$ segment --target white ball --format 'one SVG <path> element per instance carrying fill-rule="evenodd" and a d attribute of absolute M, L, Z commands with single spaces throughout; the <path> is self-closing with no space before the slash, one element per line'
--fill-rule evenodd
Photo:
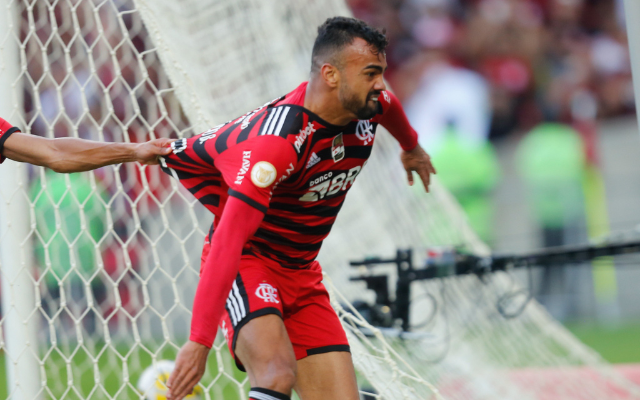
<path fill-rule="evenodd" d="M 138 390 L 143 394 L 146 400 L 166 400 L 166 396 L 167 390 L 166 383 L 175 366 L 175 362 L 168 360 L 161 360 L 150 366 L 142 373 L 138 381 L 137 386 Z M 201 388 L 196 386 L 191 394 L 185 397 L 185 399 L 194 400 L 199 400 L 203 398 Z"/>

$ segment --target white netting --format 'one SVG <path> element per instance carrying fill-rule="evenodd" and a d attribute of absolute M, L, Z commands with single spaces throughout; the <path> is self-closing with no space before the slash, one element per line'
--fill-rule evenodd
<path fill-rule="evenodd" d="M 1 324 L 6 341 L 0 342 L 8 369 L 10 399 L 131 399 L 141 397 L 135 386 L 139 376 L 154 360 L 171 359 L 186 338 L 203 237 L 212 219 L 194 199 L 155 167 L 126 165 L 103 168 L 93 173 L 60 175 L 7 162 L 0 167 L 0 253 L 2 265 L 3 317 Z M 0 11 L 0 114 L 29 133 L 50 137 L 71 136 L 108 141 L 141 141 L 154 137 L 186 137 L 241 114 L 294 88 L 307 74 L 315 29 L 327 16 L 349 14 L 342 0 L 244 0 L 34 1 L 1 0 Z M 507 274 L 499 274 L 482 281 L 474 277 L 452 278 L 414 285 L 414 316 L 433 315 L 414 336 L 398 338 L 375 329 L 349 311 L 349 300 L 370 296 L 361 286 L 348 284 L 348 260 L 370 255 L 392 255 L 397 247 L 459 245 L 485 255 L 488 249 L 473 235 L 451 197 L 437 185 L 429 196 L 407 189 L 398 159 L 398 146 L 383 132 L 379 132 L 373 156 L 352 191 L 320 257 L 334 283 L 327 282 L 350 337 L 355 362 L 364 385 L 373 387 L 379 399 L 435 398 L 433 384 L 449 399 L 566 399 L 639 398 L 632 385 L 610 371 L 597 356 L 571 336 L 536 303 L 529 304 L 521 316 L 508 320 L 497 312 L 496 303 L 513 287 Z M 202 384 L 205 399 L 246 399 L 247 377 L 234 368 L 222 341 L 217 341 Z"/>

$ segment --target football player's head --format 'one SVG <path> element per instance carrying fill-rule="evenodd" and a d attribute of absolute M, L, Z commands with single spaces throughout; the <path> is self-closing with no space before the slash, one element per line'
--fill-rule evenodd
<path fill-rule="evenodd" d="M 326 20 L 318 29 L 318 35 L 313 46 L 311 74 L 322 78 L 330 87 L 336 90 L 339 100 L 344 108 L 352 113 L 359 119 L 370 119 L 378 112 L 378 97 L 385 88 L 383 74 L 387 66 L 385 51 L 388 41 L 384 33 L 357 19 L 344 17 L 334 17 Z"/>

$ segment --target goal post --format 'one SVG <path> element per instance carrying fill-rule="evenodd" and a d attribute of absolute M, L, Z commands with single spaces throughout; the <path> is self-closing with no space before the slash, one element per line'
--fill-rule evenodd
<path fill-rule="evenodd" d="M 15 400 L 41 399 L 40 370 L 36 332 L 38 325 L 38 319 L 32 270 L 33 266 L 32 249 L 29 233 L 31 227 L 29 215 L 29 202 L 24 198 L 22 189 L 28 184 L 26 166 L 9 160 L 4 163 L 0 175 L 0 276 L 2 295 L 2 318 L 0 322 L 0 346 L 4 351 L 4 361 L 7 373 L 6 381 L 8 395 Z M 10 120 L 22 121 L 21 105 L 22 101 L 21 83 L 20 76 L 20 55 L 18 43 L 13 38 L 18 35 L 18 8 L 15 1 L 7 0 L 0 0 L 0 115 Z"/>

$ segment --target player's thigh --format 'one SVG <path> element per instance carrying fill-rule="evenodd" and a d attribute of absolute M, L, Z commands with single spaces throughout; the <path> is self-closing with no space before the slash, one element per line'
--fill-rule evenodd
<path fill-rule="evenodd" d="M 296 384 L 294 388 L 296 392 L 302 400 L 340 399 L 341 400 L 359 400 L 359 395 L 354 368 L 350 352 L 329 352 L 306 357 L 298 361 L 298 370 Z"/>
<path fill-rule="evenodd" d="M 278 315 L 269 314 L 252 319 L 243 326 L 238 333 L 235 349 L 235 354 L 244 366 L 248 374 L 252 387 L 268 387 L 273 380 L 295 380 L 296 360 L 293 348 L 282 320 Z"/>

